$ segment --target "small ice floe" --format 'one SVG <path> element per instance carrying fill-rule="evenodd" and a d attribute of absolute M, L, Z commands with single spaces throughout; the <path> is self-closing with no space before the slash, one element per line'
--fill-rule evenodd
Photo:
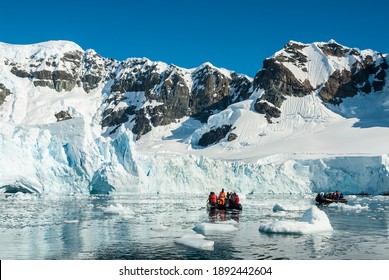
<path fill-rule="evenodd" d="M 169 228 L 167 226 L 160 224 L 156 224 L 152 226 L 151 225 L 150 230 L 155 231 L 165 231 Z"/>
<path fill-rule="evenodd" d="M 315 206 L 311 206 L 303 215 L 299 221 L 277 221 L 260 224 L 259 231 L 269 233 L 297 234 L 306 234 L 320 232 L 329 231 L 333 230 L 333 229 L 326 214 Z"/>
<path fill-rule="evenodd" d="M 369 210 L 369 208 L 366 204 L 366 206 L 362 206 L 361 204 L 350 205 L 341 203 L 333 203 L 327 206 L 329 207 L 336 208 L 340 209 L 344 211 L 356 211 L 358 212 L 364 210 Z"/>
<path fill-rule="evenodd" d="M 134 213 L 131 209 L 123 207 L 122 205 L 118 203 L 119 204 L 114 205 L 110 205 L 107 207 L 103 209 L 103 213 L 107 215 L 118 215 L 128 217 L 130 217 L 134 215 Z"/>
<path fill-rule="evenodd" d="M 193 229 L 195 232 L 200 233 L 206 235 L 220 233 L 231 232 L 236 231 L 239 229 L 238 228 L 231 224 L 227 223 L 203 223 L 196 225 Z"/>
<path fill-rule="evenodd" d="M 65 220 L 64 223 L 69 224 L 75 224 L 79 223 L 79 220 L 75 219 L 77 220 Z"/>
<path fill-rule="evenodd" d="M 210 240 L 206 240 L 204 235 L 193 232 L 176 239 L 173 241 L 177 244 L 179 244 L 193 248 L 204 250 L 214 250 L 214 241 Z"/>

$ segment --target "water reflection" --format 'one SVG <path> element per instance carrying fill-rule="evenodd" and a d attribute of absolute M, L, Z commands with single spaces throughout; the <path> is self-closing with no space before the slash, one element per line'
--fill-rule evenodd
<path fill-rule="evenodd" d="M 258 227 L 261 222 L 281 220 L 297 221 L 314 202 L 312 197 L 300 197 L 293 201 L 291 197 L 269 196 L 263 197 L 249 196 L 243 201 L 244 211 L 219 210 L 211 213 L 206 210 L 203 197 L 192 198 L 192 205 L 187 205 L 184 198 L 156 196 L 139 196 L 130 195 L 44 198 L 36 197 L 17 199 L 0 197 L 0 259 L 7 259 L 389 259 L 389 197 L 350 197 L 348 207 L 326 207 L 321 209 L 328 217 L 334 230 L 332 232 L 302 235 L 282 234 L 266 234 L 258 231 Z M 206 238 L 215 242 L 214 251 L 205 251 L 175 244 L 174 240 L 192 231 L 193 227 L 202 222 L 217 223 L 225 222 L 232 223 L 240 230 L 232 232 L 207 235 Z M 111 205 L 120 205 L 124 208 L 133 211 L 133 215 L 107 214 L 103 210 Z M 284 210 L 274 212 L 275 204 Z"/>

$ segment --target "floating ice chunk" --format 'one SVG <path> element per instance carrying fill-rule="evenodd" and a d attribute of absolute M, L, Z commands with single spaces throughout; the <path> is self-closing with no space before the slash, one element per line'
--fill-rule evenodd
<path fill-rule="evenodd" d="M 202 223 L 197 225 L 192 229 L 196 232 L 199 233 L 206 235 L 211 234 L 229 232 L 236 231 L 239 229 L 238 228 L 231 224 L 225 223 Z"/>
<path fill-rule="evenodd" d="M 366 206 L 362 206 L 361 204 L 350 205 L 341 203 L 333 203 L 327 206 L 340 209 L 344 211 L 356 211 L 369 210 L 369 208 L 366 204 Z"/>
<path fill-rule="evenodd" d="M 124 207 L 120 204 L 119 203 L 115 205 L 110 205 L 104 209 L 103 210 L 104 214 L 111 215 L 118 215 L 127 216 L 131 216 L 135 213 L 132 210 Z"/>
<path fill-rule="evenodd" d="M 165 231 L 169 228 L 167 226 L 159 224 L 157 224 L 153 225 L 151 228 L 150 226 L 150 230 L 155 231 Z"/>
<path fill-rule="evenodd" d="M 64 223 L 69 224 L 75 224 L 79 223 L 79 220 L 75 219 L 77 220 L 65 220 Z"/>
<path fill-rule="evenodd" d="M 298 234 L 307 234 L 311 233 L 329 231 L 333 230 L 333 229 L 326 214 L 315 206 L 312 206 L 304 213 L 300 221 L 278 221 L 260 224 L 259 231 L 270 233 Z"/>
<path fill-rule="evenodd" d="M 214 250 L 214 241 L 210 240 L 205 240 L 205 236 L 201 234 L 194 233 L 190 233 L 174 240 L 175 243 L 178 244 L 184 245 L 189 247 L 204 250 Z"/>

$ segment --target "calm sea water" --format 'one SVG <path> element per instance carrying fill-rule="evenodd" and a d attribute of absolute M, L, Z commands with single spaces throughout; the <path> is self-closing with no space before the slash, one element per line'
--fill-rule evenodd
<path fill-rule="evenodd" d="M 310 206 L 314 204 L 314 197 L 293 195 L 247 196 L 242 202 L 244 211 L 218 213 L 214 216 L 209 214 L 205 207 L 206 195 L 193 197 L 124 195 L 98 196 L 37 197 L 29 195 L 18 195 L 12 198 L 0 193 L 0 259 L 107 259 L 111 260 L 128 259 L 147 260 L 156 259 L 185 260 L 206 259 L 243 259 L 247 260 L 266 259 L 290 259 L 295 260 L 318 259 L 360 259 L 389 260 L 389 197 L 379 196 L 349 196 L 349 206 L 321 208 L 327 215 L 334 230 L 330 232 L 301 235 L 285 234 L 267 234 L 258 231 L 259 224 L 266 221 L 283 220 L 297 221 Z M 238 231 L 208 235 L 206 239 L 215 240 L 214 251 L 200 250 L 173 243 L 175 239 L 191 232 L 193 227 L 203 222 L 212 222 L 232 219 L 237 222 Z M 117 207 L 122 206 L 126 213 L 116 214 L 107 214 L 103 211 L 111 205 Z M 286 210 L 279 212 L 272 211 L 275 205 L 281 206 Z"/>

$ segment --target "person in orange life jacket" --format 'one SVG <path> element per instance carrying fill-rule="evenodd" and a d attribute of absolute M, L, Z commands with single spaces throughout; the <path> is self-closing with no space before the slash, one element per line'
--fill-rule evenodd
<path fill-rule="evenodd" d="M 210 192 L 210 194 L 208 200 L 209 201 L 211 205 L 215 205 L 217 202 L 217 197 L 215 193 L 214 192 Z"/>
<path fill-rule="evenodd" d="M 223 187 L 220 193 L 219 192 L 218 200 L 218 204 L 220 205 L 224 205 L 226 197 L 226 192 L 225 194 L 224 189 Z"/>

